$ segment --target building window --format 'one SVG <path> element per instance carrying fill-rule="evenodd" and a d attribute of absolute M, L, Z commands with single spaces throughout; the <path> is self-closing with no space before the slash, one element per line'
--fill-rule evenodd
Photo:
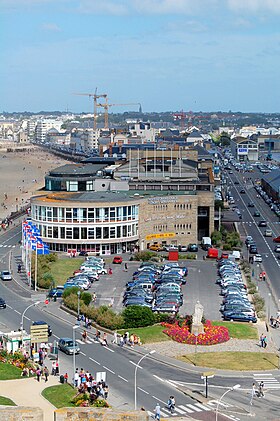
<path fill-rule="evenodd" d="M 93 227 L 89 227 L 91 228 L 88 228 L 88 239 L 94 239 L 95 237 L 95 229 Z"/>
<path fill-rule="evenodd" d="M 116 228 L 114 227 L 110 227 L 110 238 L 115 238 L 116 232 Z"/>
<path fill-rule="evenodd" d="M 61 239 L 65 239 L 65 227 L 60 227 L 60 237 Z"/>
<path fill-rule="evenodd" d="M 73 230 L 73 239 L 80 239 L 79 231 L 79 227 L 74 227 Z"/>
<path fill-rule="evenodd" d="M 88 222 L 94 222 L 95 210 L 94 208 L 88 208 Z"/>
<path fill-rule="evenodd" d="M 78 181 L 66 181 L 66 187 L 67 191 L 78 191 Z"/>
<path fill-rule="evenodd" d="M 81 239 L 87 239 L 87 228 L 83 227 L 81 227 Z"/>
<path fill-rule="evenodd" d="M 108 239 L 109 237 L 109 227 L 103 227 L 103 239 Z"/>
<path fill-rule="evenodd" d="M 93 191 L 93 180 L 89 180 L 91 181 L 87 181 L 86 184 L 86 190 L 89 191 Z"/>
<path fill-rule="evenodd" d="M 101 239 L 101 227 L 97 227 L 96 230 L 96 239 Z"/>

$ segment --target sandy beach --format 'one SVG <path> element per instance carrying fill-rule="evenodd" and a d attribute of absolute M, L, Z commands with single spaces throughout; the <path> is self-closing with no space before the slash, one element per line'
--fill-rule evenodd
<path fill-rule="evenodd" d="M 44 178 L 46 173 L 47 173 L 52 169 L 70 162 L 62 159 L 50 153 L 45 152 L 43 149 L 36 147 L 30 151 L 14 152 L 0 152 L 0 173 L 1 177 L 0 188 L 0 221 L 4 219 L 13 212 L 17 211 L 23 206 L 29 203 L 29 198 L 39 190 L 43 188 L 45 184 Z"/>

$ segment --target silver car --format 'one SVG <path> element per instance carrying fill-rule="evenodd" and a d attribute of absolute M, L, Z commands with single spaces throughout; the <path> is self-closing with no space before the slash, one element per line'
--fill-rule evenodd
<path fill-rule="evenodd" d="M 4 281 L 10 281 L 12 280 L 12 276 L 10 272 L 7 270 L 3 270 L 1 273 L 1 279 Z"/>

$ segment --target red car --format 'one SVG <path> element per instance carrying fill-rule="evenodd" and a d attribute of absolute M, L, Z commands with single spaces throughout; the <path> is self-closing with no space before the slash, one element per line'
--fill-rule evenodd
<path fill-rule="evenodd" d="M 124 261 L 123 260 L 121 256 L 116 256 L 113 258 L 113 262 L 111 263 L 116 264 L 120 264 Z"/>
<path fill-rule="evenodd" d="M 274 237 L 273 242 L 280 243 L 280 236 L 279 236 L 275 238 Z"/>

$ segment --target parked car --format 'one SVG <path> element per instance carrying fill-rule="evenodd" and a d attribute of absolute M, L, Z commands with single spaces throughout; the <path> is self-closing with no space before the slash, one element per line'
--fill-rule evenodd
<path fill-rule="evenodd" d="M 72 339 L 67 337 L 63 338 L 60 338 L 58 344 L 58 348 L 62 351 L 69 355 L 72 354 L 78 354 L 80 353 L 80 349 L 77 342 L 74 343 Z"/>
<path fill-rule="evenodd" d="M 259 227 L 267 227 L 267 221 L 263 220 L 261 220 L 258 224 Z"/>
<path fill-rule="evenodd" d="M 273 238 L 273 242 L 280 243 L 280 236 Z"/>
<path fill-rule="evenodd" d="M 49 291 L 48 296 L 50 298 L 52 298 L 56 296 L 57 298 L 61 298 L 63 294 L 64 288 L 63 286 L 63 289 L 54 288 Z"/>
<path fill-rule="evenodd" d="M 50 337 L 52 334 L 52 330 L 50 326 L 51 325 L 46 324 L 48 323 L 44 321 L 36 321 L 31 325 L 35 326 L 44 325 L 48 325 L 48 336 Z"/>
<path fill-rule="evenodd" d="M 235 312 L 237 313 L 224 313 L 223 316 L 224 320 L 230 320 L 244 322 L 251 322 L 255 323 L 257 322 L 257 318 L 254 316 L 243 313 Z"/>
<path fill-rule="evenodd" d="M 276 253 L 280 253 L 280 245 L 277 245 L 274 249 L 274 250 Z"/>
<path fill-rule="evenodd" d="M 240 192 L 240 194 L 245 194 L 246 193 L 244 189 L 241 189 Z"/>
<path fill-rule="evenodd" d="M 254 213 L 254 217 L 260 217 L 260 212 L 259 211 L 255 211 Z"/>
<path fill-rule="evenodd" d="M 162 250 L 162 246 L 158 244 L 153 244 L 149 246 L 149 250 L 156 251 L 160 251 Z"/>
<path fill-rule="evenodd" d="M 258 251 L 256 246 L 255 245 L 251 245 L 249 248 L 249 252 L 252 254 L 258 254 Z"/>
<path fill-rule="evenodd" d="M 0 308 L 4 308 L 2 309 L 6 308 L 6 303 L 4 299 L 0 297 Z"/>
<path fill-rule="evenodd" d="M 250 207 L 254 207 L 254 203 L 253 202 L 249 202 L 247 206 Z"/>
<path fill-rule="evenodd" d="M 4 281 L 10 281 L 12 280 L 12 276 L 10 272 L 7 270 L 3 270 L 1 273 L 1 279 Z"/>
<path fill-rule="evenodd" d="M 79 252 L 79 256 L 88 256 L 88 253 L 85 251 L 83 250 Z"/>
<path fill-rule="evenodd" d="M 113 258 L 113 262 L 111 263 L 116 264 L 122 264 L 123 260 L 124 259 L 120 256 L 116 256 Z"/>
<path fill-rule="evenodd" d="M 262 255 L 261 254 L 257 254 L 253 256 L 253 261 L 256 262 L 261 263 L 262 261 Z"/>
<path fill-rule="evenodd" d="M 188 245 L 188 251 L 191 252 L 198 252 L 198 245 L 193 243 L 192 243 Z"/>
<path fill-rule="evenodd" d="M 265 229 L 264 234 L 265 237 L 272 237 L 272 230 L 270 229 Z"/>

